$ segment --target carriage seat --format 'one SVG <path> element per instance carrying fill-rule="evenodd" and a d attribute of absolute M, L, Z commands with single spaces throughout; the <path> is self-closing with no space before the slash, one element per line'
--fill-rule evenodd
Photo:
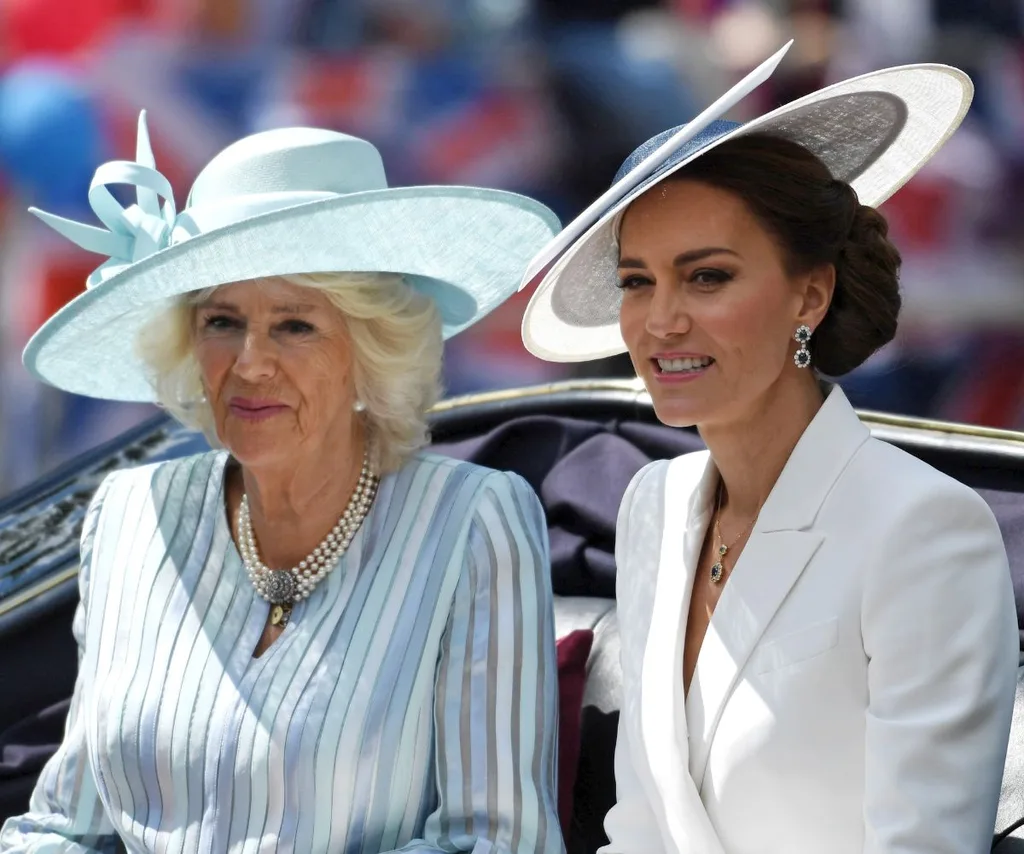
<path fill-rule="evenodd" d="M 593 854 L 605 841 L 603 818 L 616 799 L 613 760 L 621 692 L 618 628 L 614 600 L 614 533 L 616 509 L 627 484 L 640 467 L 651 460 L 670 458 L 701 447 L 697 435 L 656 425 L 653 413 L 630 397 L 585 392 L 554 395 L 546 392 L 533 400 L 496 398 L 495 402 L 444 410 L 433 423 L 436 451 L 523 475 L 541 498 L 548 518 L 557 637 L 561 638 L 578 628 L 594 632 L 579 722 L 579 746 L 567 843 L 568 854 Z M 37 713 L 40 724 L 32 742 L 0 724 L 0 818 L 24 811 L 41 755 L 58 743 L 74 676 L 76 648 L 69 632 L 76 594 L 73 577 L 9 616 L 6 634 L 0 621 L 0 695 L 10 723 Z M 888 417 L 871 426 L 874 432 L 978 490 L 996 512 L 1009 554 L 1020 625 L 1024 630 L 1024 444 L 1020 440 L 901 426 Z M 996 854 L 1024 854 L 1024 668 L 1019 673 L 1017 696 L 994 839 Z M 89 459 L 94 470 L 137 463 L 145 457 L 143 441 L 113 457 L 110 448 Z M 53 501 L 53 483 L 41 485 L 30 501 L 40 504 Z"/>
<path fill-rule="evenodd" d="M 608 841 L 603 829 L 603 817 L 615 802 L 615 788 L 613 758 L 621 695 L 621 679 L 618 626 L 614 600 L 602 598 L 555 596 L 555 625 L 557 638 L 564 637 L 574 630 L 585 629 L 593 632 L 594 637 L 587 665 L 587 676 L 580 722 L 580 750 L 574 787 L 571 826 L 566 836 L 567 854 L 590 854 Z"/>

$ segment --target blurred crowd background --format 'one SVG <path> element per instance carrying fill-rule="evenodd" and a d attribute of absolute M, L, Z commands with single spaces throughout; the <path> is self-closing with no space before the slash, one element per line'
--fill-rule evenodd
<path fill-rule="evenodd" d="M 146 108 L 158 167 L 172 182 L 180 209 L 194 175 L 217 150 L 250 131 L 291 124 L 327 126 L 367 138 L 381 148 L 391 183 L 469 183 L 505 188 L 538 197 L 568 220 L 606 187 L 622 159 L 643 139 L 691 117 L 791 37 L 797 41 L 774 78 L 743 103 L 731 117 L 743 119 L 842 78 L 889 65 L 921 61 L 950 63 L 969 71 L 977 87 L 976 100 L 961 130 L 920 175 L 884 207 L 904 254 L 905 311 L 899 339 L 843 384 L 859 406 L 1024 430 L 1024 214 L 1018 204 L 1024 190 L 1024 0 L 328 0 L 0 0 L 0 495 L 22 485 L 62 460 L 153 414 L 149 406 L 95 402 L 54 392 L 32 381 L 21 366 L 20 350 L 42 321 L 81 290 L 85 276 L 100 260 L 65 243 L 23 212 L 28 204 L 89 221 L 86 193 L 95 166 L 107 158 L 133 158 L 138 111 Z M 533 359 L 522 348 L 518 332 L 525 293 L 448 347 L 447 384 L 451 394 L 581 376 L 632 375 L 623 359 L 581 366 L 552 366 Z"/>

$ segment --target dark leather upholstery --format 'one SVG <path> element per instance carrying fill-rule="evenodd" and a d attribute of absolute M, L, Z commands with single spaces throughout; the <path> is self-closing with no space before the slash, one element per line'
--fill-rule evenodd
<path fill-rule="evenodd" d="M 608 599 L 555 596 L 556 634 L 561 637 L 576 629 L 591 629 L 594 633 L 594 641 L 588 664 L 587 684 L 584 696 L 580 730 L 581 748 L 574 793 L 572 826 L 566 841 L 568 854 L 589 854 L 608 841 L 603 829 L 603 818 L 614 802 L 615 792 L 613 757 L 621 695 L 621 680 L 618 627 L 614 600 Z"/>

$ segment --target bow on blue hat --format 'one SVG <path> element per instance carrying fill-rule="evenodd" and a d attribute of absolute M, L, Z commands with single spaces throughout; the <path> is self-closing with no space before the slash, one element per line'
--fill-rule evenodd
<path fill-rule="evenodd" d="M 146 114 L 143 110 L 139 117 L 136 162 L 124 161 L 107 162 L 96 169 L 88 194 L 89 205 L 107 230 L 54 215 L 33 207 L 30 211 L 46 224 L 85 250 L 108 256 L 108 260 L 90 274 L 86 282 L 87 288 L 92 288 L 137 262 L 195 234 L 178 220 L 172 188 L 167 178 L 156 169 L 146 121 Z M 107 187 L 118 184 L 128 184 L 136 187 L 136 203 L 126 208 L 121 205 Z"/>

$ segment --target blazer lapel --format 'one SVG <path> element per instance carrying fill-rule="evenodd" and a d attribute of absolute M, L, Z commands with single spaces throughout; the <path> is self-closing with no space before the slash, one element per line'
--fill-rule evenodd
<path fill-rule="evenodd" d="M 711 508 L 711 500 L 717 473 L 706 452 L 685 455 L 670 462 L 665 478 L 662 512 L 662 541 L 651 622 L 644 654 L 642 676 L 641 729 L 649 766 L 662 803 L 668 832 L 681 854 L 717 854 L 722 850 L 689 772 L 688 749 L 682 682 L 682 653 L 685 624 L 693 578 Z"/>
<path fill-rule="evenodd" d="M 703 640 L 686 704 L 686 715 L 689 729 L 690 771 L 698 790 L 702 787 L 710 751 L 722 712 L 746 663 L 778 609 L 823 540 L 823 535 L 796 531 L 752 534 L 726 585 Z"/>
<path fill-rule="evenodd" d="M 710 752 L 721 716 L 745 666 L 772 619 L 825 538 L 813 529 L 814 520 L 830 489 L 869 434 L 839 388 L 833 387 L 818 413 L 797 444 L 760 513 L 752 533 L 725 586 L 703 641 L 685 705 L 690 772 L 699 792 L 703 784 Z"/>

